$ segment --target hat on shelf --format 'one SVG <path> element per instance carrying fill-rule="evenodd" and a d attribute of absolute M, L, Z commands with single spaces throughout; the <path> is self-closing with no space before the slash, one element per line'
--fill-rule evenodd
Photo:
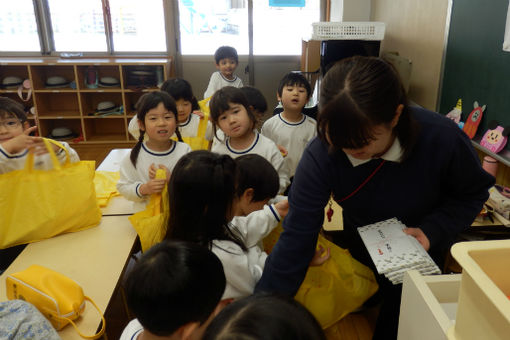
<path fill-rule="evenodd" d="M 113 77 L 106 76 L 100 78 L 99 81 L 98 85 L 101 87 L 119 87 L 120 85 L 120 83 L 118 79 Z"/>
<path fill-rule="evenodd" d="M 99 102 L 97 106 L 97 112 L 106 112 L 116 109 L 116 105 L 114 102 L 110 101 L 101 101 L 103 102 Z"/>
<path fill-rule="evenodd" d="M 23 84 L 23 79 L 17 76 L 7 76 L 3 78 L 2 83 L 2 88 L 16 88 L 20 85 Z"/>
<path fill-rule="evenodd" d="M 67 127 L 57 127 L 53 129 L 48 137 L 49 138 L 57 140 L 65 140 L 75 138 L 79 135 L 75 133 L 69 128 Z"/>
<path fill-rule="evenodd" d="M 45 86 L 48 87 L 64 87 L 70 84 L 70 81 L 61 76 L 51 76 L 46 79 Z"/>
<path fill-rule="evenodd" d="M 118 115 L 122 115 L 123 113 L 123 108 L 121 104 L 121 106 L 117 106 L 114 102 L 110 101 L 103 101 L 98 103 L 97 107 L 95 112 L 88 114 L 90 115 L 99 116 Z"/>

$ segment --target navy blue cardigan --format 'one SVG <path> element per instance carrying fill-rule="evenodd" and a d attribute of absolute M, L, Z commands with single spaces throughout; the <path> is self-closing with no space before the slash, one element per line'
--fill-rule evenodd
<path fill-rule="evenodd" d="M 431 242 L 431 251 L 453 240 L 458 233 L 468 228 L 488 198 L 488 190 L 494 183 L 494 178 L 483 170 L 470 141 L 462 130 L 450 120 L 436 113 L 417 108 L 410 108 L 410 112 L 419 126 L 418 138 L 408 158 L 401 163 L 387 161 L 369 182 L 356 194 L 342 203 L 344 218 L 344 229 L 352 232 L 358 227 L 396 217 L 409 227 L 420 227 Z M 373 171 L 381 163 L 379 158 L 353 168 L 344 152 L 329 153 L 327 144 L 316 137 L 306 148 L 297 169 L 289 195 L 290 210 L 283 224 L 284 231 L 265 264 L 263 275 L 255 291 L 273 291 L 289 294 L 295 294 L 304 278 L 310 261 L 314 254 L 317 237 L 323 223 L 324 209 L 332 192 L 337 201 L 353 192 Z"/>

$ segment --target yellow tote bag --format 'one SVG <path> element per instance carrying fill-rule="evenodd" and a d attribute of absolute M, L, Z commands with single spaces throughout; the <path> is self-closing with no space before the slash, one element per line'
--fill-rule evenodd
<path fill-rule="evenodd" d="M 100 222 L 101 213 L 97 204 L 93 181 L 95 166 L 95 161 L 82 161 L 71 164 L 68 152 L 60 143 L 47 139 L 43 139 L 53 164 L 53 170 L 35 170 L 33 153 L 29 153 L 24 169 L 10 172 L 0 175 L 0 231 L 0 249 L 53 237 L 61 233 L 78 231 L 96 226 Z M 50 144 L 54 144 L 64 149 L 66 153 L 66 163 L 61 166 Z"/>
<path fill-rule="evenodd" d="M 378 287 L 375 277 L 371 269 L 354 259 L 347 250 L 339 247 L 319 234 L 317 246 L 321 245 L 325 249 L 330 248 L 330 258 L 320 266 L 310 266 L 304 280 L 297 293 L 295 299 L 304 305 L 316 318 L 324 329 L 331 326 L 348 314 L 358 308 L 377 291 Z M 283 229 L 279 224 L 263 241 L 265 251 L 269 254 Z"/>
<path fill-rule="evenodd" d="M 131 222 L 139 237 L 143 253 L 155 244 L 161 242 L 165 236 L 167 228 L 166 222 L 169 215 L 168 197 L 167 190 L 167 186 L 166 184 L 161 194 L 152 194 L 150 200 L 145 210 L 141 211 L 130 216 L 129 219 Z M 156 173 L 156 178 L 161 179 L 166 178 L 166 172 L 162 169 L 158 169 Z"/>
<path fill-rule="evenodd" d="M 120 176 L 119 172 L 100 171 L 96 171 L 95 174 L 94 181 L 96 196 L 98 203 L 99 207 L 106 207 L 108 204 L 111 198 L 120 195 L 116 187 L 116 185 L 119 180 Z"/>

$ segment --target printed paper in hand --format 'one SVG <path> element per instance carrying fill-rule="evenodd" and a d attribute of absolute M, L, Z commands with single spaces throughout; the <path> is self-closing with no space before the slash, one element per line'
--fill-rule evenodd
<path fill-rule="evenodd" d="M 421 245 L 415 238 L 402 232 L 406 226 L 396 218 L 392 218 L 384 221 L 358 228 L 359 233 L 376 267 L 379 274 L 383 274 L 394 284 L 402 283 L 404 273 L 411 269 L 415 269 L 426 275 L 433 274 L 440 274 L 440 270 Z"/>

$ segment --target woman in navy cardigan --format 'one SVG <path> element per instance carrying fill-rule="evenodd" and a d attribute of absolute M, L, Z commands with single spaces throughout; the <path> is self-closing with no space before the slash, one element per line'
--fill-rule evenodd
<path fill-rule="evenodd" d="M 442 269 L 445 254 L 458 234 L 468 228 L 488 198 L 488 190 L 494 183 L 494 178 L 483 170 L 469 139 L 456 124 L 436 113 L 409 106 L 403 86 L 394 68 L 380 58 L 366 57 L 352 57 L 339 62 L 329 70 L 322 82 L 318 123 L 318 137 L 310 142 L 299 163 L 289 195 L 290 210 L 283 224 L 284 231 L 266 262 L 263 275 L 257 286 L 256 291 L 272 291 L 294 295 L 302 282 L 314 253 L 318 234 L 322 226 L 325 208 L 331 194 L 343 208 L 344 230 L 334 241 L 349 250 L 356 259 L 376 270 L 356 230 L 358 227 L 395 217 L 408 226 L 407 233 L 415 237 Z M 400 301 L 401 285 L 393 286 L 384 276 L 379 276 L 381 308 L 373 338 L 396 339 Z"/>

